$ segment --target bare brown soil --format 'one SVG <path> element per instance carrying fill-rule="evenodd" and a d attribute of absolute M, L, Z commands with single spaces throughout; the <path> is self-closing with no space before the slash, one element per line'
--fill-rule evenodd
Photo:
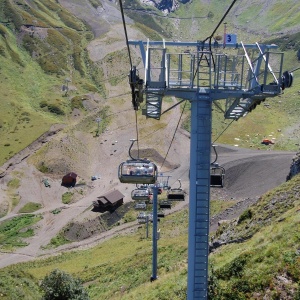
<path fill-rule="evenodd" d="M 19 262 L 76 248 L 89 247 L 107 239 L 117 233 L 126 234 L 127 230 L 131 231 L 138 227 L 138 222 L 121 224 L 110 230 L 102 226 L 99 217 L 101 213 L 93 211 L 92 204 L 96 197 L 112 189 L 117 188 L 125 195 L 125 203 L 133 203 L 130 196 L 132 185 L 118 183 L 117 169 L 120 162 L 127 159 L 128 140 L 132 135 L 132 129 L 124 128 L 123 130 L 113 131 L 108 131 L 98 138 L 109 142 L 118 140 L 115 146 L 118 153 L 113 155 L 101 145 L 98 149 L 102 154 L 102 159 L 94 158 L 93 163 L 103 166 L 100 179 L 94 182 L 90 181 L 84 186 L 77 185 L 74 189 L 79 195 L 72 204 L 62 205 L 61 196 L 68 190 L 61 186 L 61 177 L 48 177 L 52 187 L 45 187 L 41 180 L 45 175 L 36 170 L 34 166 L 27 163 L 30 155 L 26 154 L 24 158 L 20 157 L 11 160 L 4 176 L 1 180 L 1 199 L 6 199 L 8 191 L 6 186 L 8 179 L 22 172 L 21 184 L 17 191 L 20 198 L 19 204 L 10 211 L 2 220 L 18 215 L 18 211 L 25 203 L 30 201 L 43 204 L 43 208 L 35 213 L 42 214 L 43 218 L 35 227 L 35 235 L 26 241 L 30 244 L 24 248 L 19 248 L 13 253 L 0 253 L 0 266 L 2 267 Z M 227 169 L 224 189 L 211 188 L 211 198 L 227 200 L 236 199 L 239 203 L 211 220 L 211 230 L 216 230 L 218 221 L 222 219 L 231 219 L 236 217 L 251 204 L 255 202 L 259 196 L 285 181 L 294 153 L 242 149 L 224 146 L 219 148 L 219 162 Z M 171 177 L 170 184 L 174 186 L 178 184 L 177 179 L 181 178 L 183 188 L 187 193 L 186 201 L 175 206 L 168 214 L 188 206 L 189 137 L 180 129 L 177 134 L 171 151 L 168 156 L 168 173 Z M 68 237 L 75 242 L 50 250 L 43 250 L 46 245 L 67 225 L 71 230 Z M 174 129 L 173 124 L 162 132 L 171 134 Z M 176 116 L 176 109 L 167 117 L 169 121 Z M 157 165 L 161 160 L 161 156 L 155 156 Z M 57 209 L 62 211 L 56 215 L 52 212 Z M 157 143 L 156 137 L 151 143 Z M 114 218 L 113 213 L 109 217 Z M 83 189 L 83 193 L 78 192 Z"/>

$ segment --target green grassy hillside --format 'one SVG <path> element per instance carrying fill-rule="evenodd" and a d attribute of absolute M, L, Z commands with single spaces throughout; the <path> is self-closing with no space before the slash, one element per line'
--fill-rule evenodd
<path fill-rule="evenodd" d="M 68 122 L 66 117 L 76 105 L 81 106 L 71 99 L 76 96 L 97 92 L 103 95 L 104 91 L 101 85 L 101 76 L 100 72 L 89 59 L 86 49 L 88 41 L 93 38 L 91 31 L 78 19 L 66 11 L 55 1 L 38 1 L 32 2 L 3 0 L 0 4 L 0 54 L 1 76 L 0 85 L 2 99 L 0 113 L 0 129 L 1 139 L 0 164 L 1 164 L 32 142 L 49 129 L 52 124 Z M 62 87 L 68 85 L 69 92 L 63 91 Z"/>
<path fill-rule="evenodd" d="M 83 114 L 87 114 L 82 102 L 95 93 L 106 104 L 107 97 L 103 72 L 104 66 L 109 65 L 111 74 L 114 68 L 123 69 L 125 56 L 121 51 L 108 55 L 96 66 L 89 58 L 87 46 L 94 36 L 88 26 L 61 6 L 58 1 L 50 0 L 25 1 L 1 0 L 0 5 L 0 88 L 1 92 L 0 113 L 0 165 L 34 141 L 54 124 L 63 124 L 92 134 L 96 126 L 93 118 L 86 118 L 79 124 L 69 118 L 71 112 L 76 108 Z M 57 268 L 81 278 L 92 299 L 185 299 L 187 280 L 187 230 L 188 211 L 185 210 L 160 220 L 161 237 L 159 241 L 158 280 L 150 284 L 151 268 L 151 238 L 146 239 L 144 226 L 127 235 L 121 235 L 88 250 L 67 252 L 45 259 L 10 266 L 0 270 L 0 299 L 41 299 L 39 284 L 46 274 Z M 216 248 L 210 256 L 212 268 L 211 283 L 213 299 L 300 299 L 300 254 L 299 217 L 300 201 L 299 193 L 300 175 L 261 197 L 258 203 L 241 215 L 239 219 L 220 228 L 214 235 L 214 239 L 219 239 L 224 245 Z M 216 107 L 213 112 L 213 140 L 218 138 L 217 142 L 248 147 L 261 147 L 261 139 L 270 135 L 277 139 L 272 149 L 299 150 L 299 88 L 300 72 L 295 71 L 294 85 L 280 97 L 268 100 L 268 106 L 262 104 L 244 118 L 230 125 Z M 250 1 L 242 0 L 233 9 L 226 20 L 230 32 L 237 33 L 240 41 L 276 43 L 285 54 L 284 70 L 290 70 L 299 66 L 299 4 L 297 0 L 277 1 Z M 197 40 L 203 39 L 209 36 L 232 1 L 191 1 L 181 6 L 167 18 L 160 12 L 137 1 L 124 1 L 125 13 L 136 22 L 134 26 L 152 39 Z M 3 241 L 8 235 L 12 235 L 11 243 L 23 246 L 22 237 L 31 236 L 32 230 L 15 229 L 11 222 L 0 227 L 0 237 Z M 111 85 L 124 92 L 124 80 L 111 79 Z M 225 207 L 223 201 L 215 200 L 216 212 Z M 98 0 L 89 0 L 92 7 L 97 6 Z M 223 25 L 215 34 L 223 35 Z M 107 117 L 107 110 L 103 111 L 103 118 Z M 35 155 L 43 155 L 43 149 Z"/>
<path fill-rule="evenodd" d="M 151 238 L 147 239 L 145 226 L 141 226 L 137 231 L 116 237 L 88 250 L 68 252 L 49 258 L 7 267 L 0 270 L 2 299 L 40 299 L 41 293 L 38 285 L 45 275 L 57 268 L 80 278 L 92 299 L 176 299 L 185 300 L 187 273 L 187 230 L 188 210 L 184 211 L 162 218 L 159 224 L 161 235 L 158 245 L 158 280 L 150 284 L 150 277 L 152 273 L 151 250 L 152 252 Z M 235 221 L 223 226 L 214 234 L 215 238 L 223 239 L 224 245 L 215 249 L 210 256 L 212 291 L 214 295 L 211 299 L 267 299 L 296 299 L 300 299 L 300 290 L 299 286 L 300 278 L 299 227 L 300 217 L 299 212 L 300 202 L 299 197 L 300 175 L 262 196 L 257 204 L 253 205 Z M 223 201 L 218 201 L 221 206 Z"/>
<path fill-rule="evenodd" d="M 0 69 L 1 75 L 0 86 L 2 93 L 0 116 L 1 149 L 0 154 L 0 165 L 32 142 L 56 123 L 68 123 L 67 115 L 76 107 L 82 108 L 81 98 L 90 93 L 98 93 L 101 97 L 105 97 L 105 91 L 103 71 L 90 60 L 86 48 L 93 35 L 86 23 L 73 16 L 56 1 L 39 0 L 34 2 L 5 0 L 0 2 Z M 281 50 L 286 52 L 284 69 L 290 70 L 300 64 L 296 54 L 299 49 L 299 26 L 297 22 L 297 8 L 299 4 L 294 1 L 280 2 L 273 3 L 265 8 L 267 1 L 261 1 L 262 11 L 253 10 L 250 1 L 242 1 L 233 7 L 226 19 L 228 32 L 238 33 L 238 40 L 248 41 L 273 42 L 279 45 Z M 189 2 L 170 14 L 167 19 L 160 11 L 150 6 L 146 6 L 137 1 L 124 2 L 124 12 L 135 21 L 135 26 L 151 39 L 161 39 L 161 35 L 167 39 L 190 40 L 194 41 L 203 39 L 210 35 L 229 6 L 231 1 Z M 279 98 L 270 100 L 270 107 L 259 107 L 245 119 L 231 125 L 217 142 L 235 144 L 236 138 L 243 141 L 241 145 L 245 147 L 257 147 L 262 137 L 274 134 L 279 142 L 273 148 L 295 150 L 299 141 L 299 131 L 297 127 L 299 105 L 297 83 L 299 79 L 299 73 L 295 72 L 294 86 Z M 215 139 L 229 123 L 215 109 L 213 132 Z M 222 24 L 215 34 L 223 36 L 223 25 Z M 69 92 L 62 91 L 62 87 L 68 85 Z M 258 14 L 260 22 L 253 22 Z M 274 20 L 274 13 L 281 11 Z M 248 130 L 256 123 L 255 130 Z M 93 6 L 98 6 L 94 1 Z"/>

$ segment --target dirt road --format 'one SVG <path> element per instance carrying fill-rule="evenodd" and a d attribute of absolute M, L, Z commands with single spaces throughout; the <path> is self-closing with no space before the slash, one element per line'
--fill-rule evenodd
<path fill-rule="evenodd" d="M 225 186 L 223 189 L 217 188 L 211 188 L 212 199 L 220 199 L 227 200 L 234 199 L 240 201 L 237 205 L 211 220 L 211 230 L 215 230 L 219 219 L 231 219 L 238 216 L 244 209 L 257 200 L 259 196 L 271 189 L 284 182 L 289 171 L 290 164 L 295 153 L 242 149 L 223 145 L 218 147 L 218 162 L 226 168 Z M 35 227 L 35 236 L 27 240 L 28 246 L 18 249 L 13 253 L 0 253 L 0 267 L 55 254 L 72 249 L 90 247 L 120 233 L 125 234 L 138 226 L 137 222 L 122 225 L 111 230 L 89 238 L 82 241 L 69 244 L 50 250 L 42 250 L 58 232 L 71 221 L 87 218 L 95 218 L 97 213 L 91 211 L 91 203 L 99 194 L 102 186 L 109 185 L 120 190 L 124 193 L 126 201 L 130 201 L 131 185 L 117 183 L 116 172 L 110 172 L 104 182 L 99 181 L 91 192 L 75 203 L 68 205 L 63 205 L 58 200 L 51 202 L 44 201 L 42 210 L 35 212 L 43 215 L 43 219 Z M 177 179 L 181 179 L 183 189 L 188 193 L 189 147 L 189 138 L 187 133 L 180 130 L 176 135 L 172 152 L 170 157 L 179 163 L 179 167 L 164 173 L 170 176 L 170 184 L 175 187 L 178 183 Z M 39 192 L 31 193 L 27 189 L 26 193 L 30 195 L 32 201 L 38 203 L 45 187 L 41 185 L 34 188 Z M 19 168 L 28 172 L 37 181 L 38 176 L 35 176 L 31 166 L 25 160 L 14 168 L 15 172 Z M 188 206 L 188 194 L 186 200 L 173 208 L 168 214 Z M 60 182 L 52 180 L 52 193 L 61 188 Z M 117 168 L 118 159 L 110 157 L 110 164 Z M 120 147 L 126 148 L 127 142 L 125 138 L 124 141 L 118 141 Z M 50 212 L 56 208 L 61 208 L 61 213 L 57 215 Z M 2 220 L 17 215 L 15 210 Z M 124 132 L 123 136 L 130 136 Z"/>

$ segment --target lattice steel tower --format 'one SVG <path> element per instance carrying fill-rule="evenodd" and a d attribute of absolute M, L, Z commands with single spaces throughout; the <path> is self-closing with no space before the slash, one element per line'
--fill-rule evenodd
<path fill-rule="evenodd" d="M 136 110 L 143 101 L 143 94 L 145 94 L 146 104 L 143 113 L 148 118 L 154 118 L 159 120 L 162 113 L 162 100 L 164 96 L 173 96 L 190 101 L 191 105 L 190 177 L 189 206 L 188 257 L 188 300 L 201 299 L 207 299 L 208 279 L 209 225 L 210 174 L 212 115 L 212 102 L 216 100 L 225 99 L 224 118 L 237 120 L 253 110 L 259 104 L 268 97 L 275 97 L 282 93 L 283 89 L 291 86 L 293 77 L 291 72 L 282 72 L 283 58 L 283 53 L 274 51 L 278 47 L 274 45 L 267 45 L 235 43 L 226 43 L 226 50 L 229 54 L 221 53 L 223 47 L 217 43 L 213 44 L 198 42 L 136 41 L 129 41 L 129 45 L 139 46 L 145 69 L 145 81 L 141 80 L 136 74 L 135 67 L 130 73 L 130 83 L 133 93 L 133 104 Z"/>

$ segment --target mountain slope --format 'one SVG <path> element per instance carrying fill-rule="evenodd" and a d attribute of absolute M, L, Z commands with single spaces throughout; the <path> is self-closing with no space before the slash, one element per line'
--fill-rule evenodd
<path fill-rule="evenodd" d="M 180 106 L 163 116 L 159 122 L 147 119 L 138 112 L 136 117 L 131 106 L 131 98 L 127 75 L 129 64 L 121 17 L 118 13 L 118 6 L 110 1 L 80 1 L 52 1 L 20 1 L 1 1 L 4 22 L 0 26 L 0 53 L 3 99 L 0 112 L 2 144 L 2 159 L 4 172 L 0 171 L 1 220 L 13 218 L 30 202 L 41 206 L 34 214 L 44 217 L 37 226 L 32 225 L 27 232 L 40 233 L 24 239 L 29 245 L 11 254 L 1 254 L 2 260 L 16 262 L 19 256 L 31 258 L 45 252 L 52 238 L 56 241 L 60 239 L 60 233 L 69 229 L 70 223 L 79 227 L 99 219 L 99 214 L 91 211 L 92 201 L 108 190 L 118 188 L 125 194 L 125 202 L 130 202 L 131 186 L 118 184 L 117 171 L 119 163 L 127 159 L 129 140 L 135 136 L 135 117 L 138 121 L 140 147 L 161 165 L 180 116 Z M 167 239 L 161 250 L 164 255 L 161 261 L 160 274 L 167 275 L 154 285 L 147 284 L 150 252 L 138 247 L 144 236 L 144 228 L 140 230 L 138 237 L 132 238 L 122 258 L 113 266 L 115 256 L 109 258 L 110 251 L 99 250 L 96 255 L 78 253 L 74 254 L 86 258 L 79 266 L 76 259 L 65 266 L 69 271 L 82 277 L 96 300 L 102 292 L 109 299 L 131 297 L 140 298 L 145 292 L 146 285 L 150 300 L 165 294 L 166 299 L 183 299 L 186 287 L 186 222 L 186 211 L 178 218 L 167 220 L 172 226 L 167 234 L 180 240 L 180 247 L 174 247 L 174 239 Z M 188 40 L 203 39 L 209 35 L 231 1 L 195 1 L 180 5 L 179 9 L 165 18 L 161 12 L 134 1 L 127 1 L 126 14 L 131 17 L 126 20 L 130 39 L 159 39 L 163 37 Z M 245 118 L 231 125 L 217 141 L 252 148 L 265 147 L 260 144 L 262 137 L 272 135 L 278 141 L 267 150 L 281 149 L 297 150 L 299 141 L 299 109 L 296 85 L 279 98 L 270 100 L 269 106 L 260 106 Z M 248 266 L 239 273 L 252 273 L 251 264 L 262 261 L 264 257 L 248 256 L 248 247 L 253 247 L 252 242 L 244 244 L 246 255 L 239 255 L 241 245 L 230 244 L 218 249 L 215 256 L 217 275 L 224 292 L 230 298 L 226 285 L 235 288 L 237 283 L 245 291 L 238 290 L 237 297 L 243 298 L 250 295 L 262 300 L 270 285 L 270 291 L 281 284 L 276 278 L 282 275 L 284 263 L 289 262 L 287 280 L 291 278 L 290 295 L 295 295 L 298 287 L 299 275 L 293 265 L 298 266 L 298 253 L 294 243 L 287 245 L 284 258 L 276 252 L 280 265 L 271 277 L 275 260 L 266 261 L 270 268 L 265 279 L 256 274 L 255 283 L 246 276 L 240 280 L 232 273 L 238 263 Z M 228 21 L 228 30 L 236 29 L 241 40 L 253 41 L 278 38 L 283 47 L 287 36 L 281 34 L 281 30 L 287 33 L 290 47 L 286 48 L 286 69 L 297 67 L 297 43 L 292 43 L 297 36 L 298 25 L 291 22 L 286 26 L 283 19 L 267 34 L 258 28 L 258 22 L 246 22 L 263 16 L 268 25 L 272 23 L 272 15 L 268 8 L 276 9 L 273 1 L 261 1 L 264 9 L 258 15 L 254 7 L 257 2 L 241 1 L 246 6 L 239 5 Z M 45 267 L 37 264 L 37 271 L 30 263 L 28 273 L 14 272 L 19 266 L 13 266 L 3 271 L 3 278 L 7 277 L 8 294 L 19 293 L 18 297 L 23 297 L 29 284 L 36 291 L 38 280 L 53 267 L 63 267 L 58 258 L 50 258 Z M 172 171 L 172 184 L 176 184 L 177 178 L 182 178 L 183 187 L 188 191 L 189 141 L 185 133 L 176 136 L 163 171 Z M 249 235 L 248 228 L 255 229 L 257 234 L 268 235 L 274 226 L 273 219 L 267 231 L 259 224 L 261 216 L 255 209 L 264 210 L 265 206 L 257 205 L 245 214 L 237 230 L 223 231 L 229 237 L 231 232 L 239 236 L 238 230 L 245 225 L 246 231 L 241 231 L 242 239 L 256 237 Z M 294 208 L 284 204 L 286 197 L 292 198 L 294 193 L 287 193 L 284 189 L 297 190 L 298 179 L 294 179 L 292 184 L 282 185 L 283 192 L 276 190 L 281 200 L 280 205 L 291 211 L 279 211 L 289 216 L 283 226 L 292 234 L 287 236 L 294 241 L 298 241 L 297 233 L 289 229 L 298 227 L 297 210 L 298 202 L 293 200 Z M 234 181 L 235 169 L 229 161 L 228 183 L 230 187 L 220 203 L 221 210 L 240 192 L 246 199 L 249 186 L 241 191 L 238 187 L 247 185 L 247 163 L 240 166 L 243 182 Z M 71 191 L 71 202 L 63 205 L 62 198 L 69 192 L 60 185 L 62 175 L 70 171 L 76 171 L 80 178 L 78 187 Z M 213 135 L 214 139 L 229 125 L 215 109 Z M 254 161 L 251 175 L 260 185 L 268 174 L 265 169 L 255 178 L 258 163 Z M 132 49 L 133 62 L 143 71 L 138 49 Z M 114 278 L 120 269 L 121 261 L 124 266 L 121 281 L 111 287 L 108 282 L 115 283 Z M 269 247 L 265 257 L 272 257 L 272 238 L 261 240 Z M 298 3 L 287 1 L 282 13 L 293 3 L 295 9 L 290 13 L 296 16 Z M 272 214 L 273 195 L 268 195 L 267 213 Z M 170 99 L 163 104 L 166 109 L 174 104 L 176 100 Z M 41 181 L 47 177 L 52 186 L 47 189 Z M 91 175 L 100 174 L 102 179 L 91 182 Z M 288 159 L 279 171 L 283 179 Z M 28 285 L 15 291 L 16 282 Z M 100 117 L 101 121 L 99 129 L 95 120 Z M 135 220 L 135 212 L 131 212 L 131 220 Z M 277 186 L 270 175 L 269 182 Z M 132 286 L 132 278 L 136 278 L 136 285 Z M 132 245 L 138 246 L 135 253 L 132 249 Z M 132 267 L 133 260 L 140 268 Z M 117 243 L 109 249 L 118 249 Z M 216 33 L 222 35 L 223 27 Z M 226 257 L 226 266 L 221 260 Z M 300 78 L 295 74 L 295 82 Z M 231 249 L 235 255 L 230 257 Z M 249 281 L 251 286 L 244 284 Z"/>

